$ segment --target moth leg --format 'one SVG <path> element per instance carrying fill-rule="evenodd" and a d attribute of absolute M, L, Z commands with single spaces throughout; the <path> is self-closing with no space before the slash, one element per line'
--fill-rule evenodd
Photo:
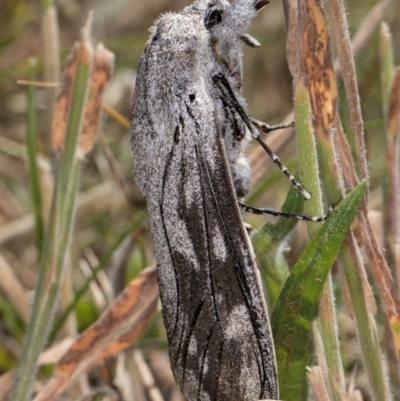
<path fill-rule="evenodd" d="M 237 100 L 233 91 L 227 79 L 221 74 L 217 74 L 213 76 L 214 83 L 216 83 L 222 94 L 226 103 L 232 108 L 234 108 L 243 120 L 246 125 L 249 129 L 252 135 L 260 144 L 278 167 L 284 174 L 295 188 L 299 191 L 306 200 L 311 198 L 311 196 L 295 178 L 281 162 L 279 158 L 260 137 L 258 133 L 254 131 L 254 126 L 265 133 L 272 128 L 266 124 L 254 119 L 251 119 L 243 109 Z"/>
<path fill-rule="evenodd" d="M 295 126 L 295 122 L 294 121 L 286 124 L 273 125 L 273 126 L 267 124 L 254 118 L 250 117 L 251 123 L 255 126 L 261 131 L 265 133 L 268 133 L 272 131 L 277 130 L 296 127 Z"/>
<path fill-rule="evenodd" d="M 291 182 L 292 186 L 296 188 L 302 195 L 306 200 L 311 198 L 311 197 L 310 193 L 306 191 L 303 187 L 288 170 L 286 166 L 283 165 L 279 158 L 269 147 L 259 136 L 255 138 L 269 155 L 273 161 L 288 179 Z"/>
<path fill-rule="evenodd" d="M 283 217 L 287 217 L 294 218 L 300 220 L 310 221 L 315 222 L 322 222 L 326 220 L 331 214 L 335 210 L 332 205 L 325 216 L 309 216 L 300 214 L 283 212 L 275 211 L 274 209 L 266 207 L 264 208 L 257 208 L 246 205 L 240 202 L 238 202 L 241 209 L 246 212 L 259 215 L 267 215 Z"/>

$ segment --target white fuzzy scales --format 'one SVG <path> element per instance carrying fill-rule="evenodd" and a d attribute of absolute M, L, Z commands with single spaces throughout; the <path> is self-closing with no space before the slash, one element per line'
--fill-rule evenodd
<path fill-rule="evenodd" d="M 231 4 L 223 0 L 198 0 L 178 14 L 165 14 L 156 21 L 139 65 L 133 107 L 131 134 L 136 180 L 146 196 L 156 256 L 163 313 L 169 344 L 172 371 L 186 398 L 190 401 L 208 400 L 219 401 L 253 401 L 261 399 L 278 399 L 276 364 L 268 316 L 250 242 L 243 223 L 237 200 L 248 192 L 250 183 L 250 170 L 244 151 L 251 137 L 251 129 L 238 110 L 246 110 L 246 103 L 241 94 L 242 66 L 242 44 L 258 44 L 246 33 L 251 20 L 266 2 L 259 0 L 236 0 Z"/>

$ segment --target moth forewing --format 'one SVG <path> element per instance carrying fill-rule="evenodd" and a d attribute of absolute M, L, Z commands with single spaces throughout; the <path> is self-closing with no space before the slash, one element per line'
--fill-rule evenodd
<path fill-rule="evenodd" d="M 140 63 L 134 97 L 131 136 L 137 182 L 146 195 L 156 257 L 161 300 L 169 345 L 171 367 L 175 378 L 188 400 L 228 400 L 249 401 L 278 398 L 275 358 L 269 321 L 253 252 L 238 205 L 237 193 L 247 192 L 249 174 L 243 153 L 248 134 L 242 122 L 225 101 L 213 80 L 214 74 L 225 74 L 233 87 L 237 84 L 236 68 L 240 63 L 241 53 L 215 54 L 226 46 L 226 31 L 221 32 L 223 45 L 219 50 L 213 28 L 224 24 L 224 18 L 234 22 L 235 10 L 244 11 L 253 17 L 258 1 L 238 0 L 230 6 L 228 2 L 200 0 L 178 14 L 167 14 L 157 21 Z M 236 33 L 238 44 L 243 33 L 239 29 Z M 237 26 L 249 25 L 242 17 Z M 239 59 L 235 65 L 231 63 L 235 54 Z"/>

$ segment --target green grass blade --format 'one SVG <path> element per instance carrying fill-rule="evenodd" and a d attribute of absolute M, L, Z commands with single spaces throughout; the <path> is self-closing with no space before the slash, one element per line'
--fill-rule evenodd
<path fill-rule="evenodd" d="M 394 62 L 392 42 L 392 36 L 389 27 L 384 21 L 381 25 L 380 36 L 379 52 L 380 64 L 381 86 L 382 100 L 382 109 L 384 118 L 387 118 L 388 109 L 390 94 L 394 76 Z"/>
<path fill-rule="evenodd" d="M 366 184 L 364 181 L 348 195 L 339 205 L 334 213 L 314 236 L 293 269 L 282 291 L 272 315 L 271 322 L 277 358 L 281 399 L 294 400 L 306 400 L 308 387 L 306 376 L 305 367 L 311 365 L 314 357 L 312 339 L 312 321 L 318 317 L 320 297 L 328 274 L 350 226 L 359 208 L 366 189 Z"/>
<path fill-rule="evenodd" d="M 76 76 L 73 86 L 72 105 L 69 115 L 64 148 L 56 182 L 49 222 L 39 266 L 39 275 L 35 295 L 35 300 L 24 343 L 11 396 L 9 401 L 26 401 L 31 398 L 32 389 L 37 367 L 37 361 L 46 341 L 51 326 L 62 277 L 62 270 L 66 256 L 67 244 L 72 228 L 72 205 L 76 195 L 77 173 L 76 168 L 80 166 L 76 159 L 76 149 L 81 128 L 83 114 L 91 68 L 92 58 L 91 44 L 87 40 L 82 42 L 81 50 L 76 70 Z M 48 275 L 52 273 L 52 282 L 48 287 Z M 85 44 L 87 52 L 81 51 Z"/>
<path fill-rule="evenodd" d="M 266 291 L 267 304 L 271 310 L 273 309 L 289 274 L 289 270 L 285 259 L 282 253 L 282 243 L 289 234 L 294 228 L 298 221 L 297 219 L 286 218 L 282 218 L 275 224 L 267 223 L 253 234 L 251 238 L 256 255 L 257 264 L 261 274 Z M 286 200 L 282 208 L 282 212 L 301 213 L 304 201 L 302 196 L 298 190 L 291 186 Z"/>
<path fill-rule="evenodd" d="M 42 206 L 39 173 L 37 165 L 36 150 L 36 122 L 35 99 L 35 89 L 33 85 L 29 85 L 27 89 L 27 106 L 26 129 L 26 138 L 28 158 L 30 188 L 35 224 L 35 238 L 39 256 L 42 251 L 44 233 L 44 229 L 42 211 Z M 36 61 L 32 61 L 30 67 L 29 80 L 34 81 L 36 77 Z"/>
<path fill-rule="evenodd" d="M 262 179 L 260 183 L 246 196 L 245 203 L 251 205 L 256 201 L 272 186 L 284 179 L 282 172 L 278 170 L 273 175 L 268 175 Z M 298 165 L 297 158 L 295 158 L 285 162 L 285 166 L 287 167 L 289 171 L 295 171 Z"/>
<path fill-rule="evenodd" d="M 130 234 L 140 227 L 141 224 L 145 221 L 147 217 L 147 213 L 141 213 L 127 230 L 120 235 L 108 251 L 103 257 L 100 261 L 98 265 L 93 269 L 92 274 L 88 277 L 83 285 L 76 291 L 74 300 L 71 303 L 56 322 L 54 326 L 53 330 L 50 336 L 50 342 L 52 342 L 60 329 L 62 328 L 68 316 L 74 309 L 77 305 L 79 301 L 88 290 L 91 282 L 96 279 L 99 272 L 104 269 L 111 259 L 115 252 L 121 245 Z"/>

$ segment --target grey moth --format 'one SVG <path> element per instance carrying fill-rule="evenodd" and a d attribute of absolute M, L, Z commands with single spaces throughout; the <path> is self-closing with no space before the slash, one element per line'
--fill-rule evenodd
<path fill-rule="evenodd" d="M 131 135 L 136 181 L 146 197 L 155 252 L 163 314 L 169 345 L 170 361 L 173 374 L 185 397 L 190 401 L 199 400 L 253 401 L 263 399 L 278 399 L 277 373 L 272 336 L 261 284 L 251 245 L 237 201 L 248 192 L 250 183 L 250 168 L 243 153 L 254 132 L 245 111 L 246 103 L 241 93 L 242 69 L 242 45 L 258 46 L 258 42 L 246 33 L 252 18 L 268 2 L 264 0 L 236 0 L 231 4 L 225 0 L 197 0 L 181 12 L 164 14 L 155 23 L 139 64 L 132 114 Z"/>

